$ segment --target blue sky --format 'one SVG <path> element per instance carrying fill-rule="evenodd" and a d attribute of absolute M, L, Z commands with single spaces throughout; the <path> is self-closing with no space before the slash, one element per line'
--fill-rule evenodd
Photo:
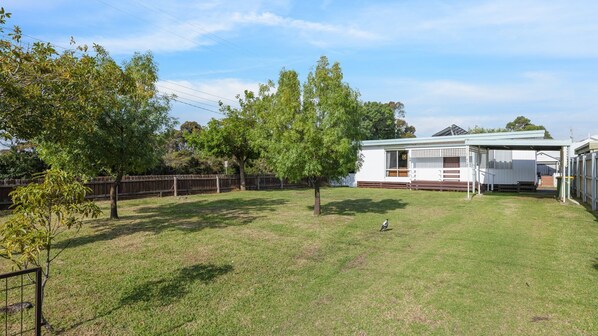
<path fill-rule="evenodd" d="M 160 88 L 163 92 L 174 93 L 191 106 L 175 102 L 172 113 L 179 121 L 194 120 L 203 124 L 216 115 L 218 99 L 227 103 L 245 89 L 253 89 L 270 79 L 275 80 L 282 67 L 298 70 L 303 80 L 322 54 L 341 64 L 346 82 L 359 91 L 363 101 L 400 101 L 405 104 L 407 120 L 416 127 L 418 136 L 427 136 L 453 123 L 465 127 L 501 127 L 519 115 L 525 115 L 535 123 L 545 125 L 556 138 L 569 138 L 571 128 L 575 140 L 598 132 L 598 1 L 535 1 L 517 0 L 495 1 L 232 1 L 70 0 L 12 0 L 0 2 L 13 16 L 9 24 L 20 25 L 25 34 L 66 47 L 72 35 L 78 43 L 104 45 L 116 59 L 127 59 L 135 51 L 152 51 L 160 68 Z"/>

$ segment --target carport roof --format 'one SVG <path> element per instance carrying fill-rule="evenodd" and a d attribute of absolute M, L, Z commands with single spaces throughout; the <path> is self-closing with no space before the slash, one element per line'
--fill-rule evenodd
<path fill-rule="evenodd" d="M 565 140 L 543 139 L 465 139 L 465 145 L 474 146 L 490 149 L 521 150 L 559 150 L 563 147 L 569 147 L 573 142 L 569 139 Z"/>

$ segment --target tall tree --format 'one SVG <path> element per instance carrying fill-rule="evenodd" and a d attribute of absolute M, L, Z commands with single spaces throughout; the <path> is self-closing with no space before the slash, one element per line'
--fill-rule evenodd
<path fill-rule="evenodd" d="M 531 120 L 523 116 L 518 116 L 512 121 L 506 124 L 505 128 L 486 128 L 475 125 L 473 128 L 469 128 L 468 132 L 471 134 L 487 133 L 510 132 L 522 131 L 539 130 L 545 130 L 545 135 L 543 136 L 547 139 L 552 139 L 551 134 L 546 130 L 544 126 L 532 124 Z"/>
<path fill-rule="evenodd" d="M 415 137 L 415 127 L 411 126 L 404 120 L 405 116 L 404 105 L 399 102 L 391 102 L 386 103 L 376 102 L 365 102 L 362 106 L 362 117 L 361 126 L 363 129 L 365 140 L 389 139 L 396 138 Z"/>
<path fill-rule="evenodd" d="M 308 179 L 314 188 L 314 215 L 320 215 L 320 187 L 326 180 L 342 178 L 357 168 L 360 160 L 358 155 L 362 133 L 360 126 L 362 116 L 357 93 L 347 84 L 343 82 L 343 75 L 339 63 L 330 64 L 327 58 L 322 56 L 302 87 L 295 71 L 283 69 L 280 74 L 276 91 L 271 97 L 263 96 L 260 115 L 265 125 L 264 142 L 266 146 L 265 152 L 272 168 L 278 176 L 293 181 Z"/>
<path fill-rule="evenodd" d="M 257 98 L 252 92 L 246 91 L 244 98 L 239 97 L 240 108 L 234 108 L 228 105 L 221 105 L 221 110 L 226 116 L 221 119 L 212 119 L 204 129 L 199 133 L 188 133 L 186 137 L 189 143 L 197 149 L 203 150 L 212 155 L 229 158 L 233 160 L 239 167 L 240 185 L 240 190 L 246 190 L 245 168 L 248 162 L 259 157 L 260 152 L 254 130 L 256 127 L 256 117 L 254 105 Z"/>
<path fill-rule="evenodd" d="M 0 133 L 5 133 L 7 137 L 29 140 L 42 138 L 47 141 L 58 142 L 68 142 L 73 130 L 91 127 L 87 120 L 96 111 L 89 106 L 94 105 L 99 93 L 94 83 L 98 83 L 94 78 L 98 56 L 87 53 L 87 47 L 75 47 L 60 54 L 50 43 L 35 42 L 30 46 L 21 44 L 22 33 L 18 26 L 8 30 L 5 26 L 10 14 L 0 7 L 0 33 L 8 38 L 0 37 Z"/>
<path fill-rule="evenodd" d="M 512 121 L 507 123 L 505 127 L 507 131 L 520 131 L 541 130 L 545 130 L 545 139 L 552 139 L 551 135 L 544 126 L 531 123 L 531 120 L 523 116 L 518 116 Z"/>
<path fill-rule="evenodd" d="M 93 128 L 86 132 L 80 132 L 67 143 L 42 142 L 40 153 L 45 160 L 55 166 L 90 175 L 102 173 L 115 177 L 110 189 L 111 209 L 110 218 L 118 218 L 117 195 L 123 176 L 129 173 L 142 172 L 154 166 L 162 155 L 164 138 L 162 135 L 172 126 L 173 121 L 168 114 L 170 107 L 168 97 L 159 94 L 154 86 L 157 79 L 157 68 L 150 53 L 136 54 L 120 68 L 105 52 L 98 71 L 97 84 L 103 95 L 96 107 L 98 111 L 91 121 Z"/>

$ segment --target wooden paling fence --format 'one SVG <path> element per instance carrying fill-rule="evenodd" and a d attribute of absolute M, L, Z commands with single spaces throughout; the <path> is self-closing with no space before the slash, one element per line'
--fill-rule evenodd
<path fill-rule="evenodd" d="M 216 193 L 240 189 L 240 180 L 239 175 L 146 175 L 142 176 L 124 176 L 117 194 L 120 199 L 150 196 L 178 196 L 203 193 Z M 246 180 L 246 188 L 250 190 L 266 190 L 304 187 L 308 184 L 303 182 L 293 183 L 277 178 L 273 175 L 247 175 Z M 86 196 L 91 199 L 102 199 L 109 198 L 110 188 L 113 181 L 112 177 L 96 177 L 85 183 L 92 191 Z M 5 208 L 11 204 L 9 193 L 19 186 L 30 184 L 32 180 L 0 180 L 0 205 Z"/>

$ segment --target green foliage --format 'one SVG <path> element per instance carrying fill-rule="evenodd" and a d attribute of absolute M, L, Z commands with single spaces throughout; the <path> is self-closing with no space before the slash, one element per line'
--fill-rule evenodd
<path fill-rule="evenodd" d="M 34 174 L 42 172 L 47 169 L 47 165 L 40 159 L 34 146 L 29 143 L 19 143 L 11 145 L 9 149 L 0 151 L 0 179 L 19 179 L 32 177 Z"/>
<path fill-rule="evenodd" d="M 544 126 L 540 125 L 535 125 L 531 123 L 531 120 L 523 116 L 518 116 L 511 122 L 507 123 L 505 128 L 509 131 L 522 131 L 541 130 L 545 130 L 545 139 L 552 139 L 551 134 L 546 130 Z"/>
<path fill-rule="evenodd" d="M 93 202 L 85 200 L 85 196 L 89 189 L 76 180 L 74 176 L 58 169 L 52 169 L 45 172 L 40 178 L 38 183 L 33 183 L 18 188 L 10 194 L 13 201 L 13 212 L 7 221 L 0 226 L 0 256 L 10 259 L 20 268 L 24 268 L 28 265 L 42 266 L 44 261 L 47 262 L 45 274 L 49 274 L 48 265 L 59 254 L 61 250 L 52 255 L 51 251 L 56 238 L 65 231 L 72 228 L 77 229 L 81 227 L 84 218 L 90 217 L 95 218 L 100 214 L 100 210 Z M 42 259 L 42 251 L 46 258 Z"/>
<path fill-rule="evenodd" d="M 171 128 L 173 121 L 168 114 L 170 107 L 168 97 L 159 95 L 155 87 L 157 79 L 157 68 L 150 53 L 136 54 L 121 67 L 105 54 L 97 70 L 99 90 L 103 93 L 102 99 L 96 102 L 97 112 L 88 117 L 89 130 L 78 132 L 74 131 L 70 136 L 68 142 L 41 142 L 40 155 L 51 165 L 72 171 L 92 175 L 103 173 L 115 176 L 115 184 L 114 188 L 118 186 L 123 175 L 130 173 L 143 172 L 157 164 L 163 153 L 165 139 L 164 134 Z M 111 189 L 111 196 L 115 206 L 110 216 L 117 219 L 115 191 Z"/>
<path fill-rule="evenodd" d="M 260 155 L 260 149 L 258 145 L 258 140 L 256 136 L 257 118 L 255 108 L 256 103 L 258 100 L 252 92 L 246 91 L 243 99 L 239 97 L 240 108 L 234 108 L 228 105 L 221 105 L 221 110 L 226 116 L 221 119 L 211 119 L 206 127 L 200 132 L 186 133 L 185 137 L 189 144 L 195 148 L 208 154 L 218 157 L 230 158 L 238 165 L 241 182 L 241 190 L 245 190 L 245 165 L 251 160 L 257 159 Z"/>
<path fill-rule="evenodd" d="M 101 48 L 95 48 L 96 55 L 89 54 L 85 46 L 74 47 L 59 54 L 51 44 L 38 42 L 23 45 L 21 41 L 22 33 L 17 26 L 9 30 L 8 37 L 0 39 L 0 129 L 13 137 L 29 140 L 36 138 L 58 143 L 68 142 L 75 129 L 80 132 L 89 131 L 88 118 L 94 116 L 96 103 L 105 93 L 97 88 L 102 84 L 98 79 L 97 64 L 102 59 L 104 52 Z M 6 20 L 10 16 L 2 9 L 0 13 L 0 33 L 4 33 Z"/>
<path fill-rule="evenodd" d="M 314 185 L 316 194 L 314 208 L 314 213 L 319 215 L 319 185 L 329 179 L 339 179 L 356 170 L 360 161 L 358 155 L 362 133 L 360 125 L 362 118 L 357 92 L 344 83 L 341 69 L 338 63 L 330 65 L 327 58 L 323 56 L 318 62 L 315 69 L 309 74 L 306 82 L 301 86 L 297 72 L 290 70 L 281 70 L 276 93 L 270 96 L 262 94 L 261 107 L 261 118 L 266 130 L 262 136 L 266 148 L 265 152 L 271 167 L 278 176 L 294 181 L 309 179 Z"/>
<path fill-rule="evenodd" d="M 408 138 L 415 137 L 415 127 L 409 125 L 404 119 L 405 115 L 404 106 L 402 103 L 398 102 L 380 103 L 382 102 L 365 102 L 362 106 L 362 117 L 361 126 L 363 130 L 364 140 L 392 139 L 393 138 Z"/>
<path fill-rule="evenodd" d="M 512 121 L 506 124 L 505 128 L 486 128 L 480 127 L 476 125 L 468 130 L 470 134 L 490 133 L 507 132 L 522 131 L 541 130 L 545 130 L 545 139 L 552 139 L 551 134 L 546 130 L 544 126 L 532 124 L 531 120 L 523 116 L 518 116 Z"/>

